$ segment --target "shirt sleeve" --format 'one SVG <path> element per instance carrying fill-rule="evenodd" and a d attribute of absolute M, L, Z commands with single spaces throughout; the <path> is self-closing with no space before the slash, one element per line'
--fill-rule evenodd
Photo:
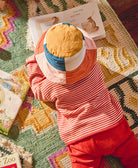
<path fill-rule="evenodd" d="M 33 55 L 27 59 L 26 62 L 27 70 L 28 74 L 28 78 L 30 86 L 34 94 L 35 98 L 36 98 L 42 101 L 54 101 L 54 97 L 53 99 L 50 94 L 51 92 L 50 87 L 51 83 L 47 79 L 42 72 L 39 67 L 36 60 L 35 55 Z"/>

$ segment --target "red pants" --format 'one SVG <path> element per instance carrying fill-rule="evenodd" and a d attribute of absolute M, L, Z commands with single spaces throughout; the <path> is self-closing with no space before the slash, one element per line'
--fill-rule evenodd
<path fill-rule="evenodd" d="M 80 141 L 75 143 L 68 146 L 68 148 L 71 158 L 72 168 L 104 168 L 104 161 L 103 156 L 111 155 L 120 158 L 120 160 L 122 164 L 125 168 L 138 168 L 138 141 L 134 135 L 135 134 L 131 131 L 127 122 L 124 118 L 123 120 L 120 124 L 113 128 L 103 132 L 99 133 Z"/>

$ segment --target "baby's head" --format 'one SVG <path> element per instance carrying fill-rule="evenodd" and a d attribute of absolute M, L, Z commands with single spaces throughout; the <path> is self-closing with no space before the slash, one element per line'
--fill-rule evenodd
<path fill-rule="evenodd" d="M 70 84 L 78 81 L 87 76 L 90 72 L 96 60 L 96 47 L 94 41 L 84 32 L 80 29 L 73 25 L 68 23 L 59 23 L 59 24 L 52 26 L 48 31 L 44 33 L 40 39 L 36 48 L 36 59 L 40 68 L 46 77 L 51 81 L 55 83 L 64 84 Z M 39 52 L 42 44 L 42 39 L 43 41 L 44 52 Z"/>
<path fill-rule="evenodd" d="M 45 39 L 46 45 L 47 50 L 52 54 L 58 57 L 66 58 L 71 57 L 79 52 L 83 47 L 83 36 L 81 31 L 74 26 L 70 24 L 59 24 L 53 27 L 48 31 Z"/>

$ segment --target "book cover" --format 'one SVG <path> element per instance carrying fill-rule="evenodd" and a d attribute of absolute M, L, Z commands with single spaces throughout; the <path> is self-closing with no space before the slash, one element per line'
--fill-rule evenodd
<path fill-rule="evenodd" d="M 43 32 L 44 32 L 50 27 L 53 25 L 61 22 L 70 23 L 84 30 L 95 40 L 100 39 L 105 37 L 105 31 L 104 27 L 99 10 L 97 3 L 95 0 L 92 0 L 92 1 L 86 4 L 82 5 L 60 12 L 44 15 L 33 17 L 29 19 L 29 25 L 32 36 L 33 41 L 35 47 L 39 39 Z"/>
<path fill-rule="evenodd" d="M 21 168 L 21 164 L 20 159 L 18 153 L 13 153 L 15 154 L 11 154 L 0 158 L 0 168 Z"/>
<path fill-rule="evenodd" d="M 29 87 L 29 83 L 24 80 L 14 76 L 1 70 L 0 71 L 0 133 L 2 133 L 6 135 L 8 135 L 8 133 L 14 121 L 17 114 L 24 99 L 28 91 Z"/>

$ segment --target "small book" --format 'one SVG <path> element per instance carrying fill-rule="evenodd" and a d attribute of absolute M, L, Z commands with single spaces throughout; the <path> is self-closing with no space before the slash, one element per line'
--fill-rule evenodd
<path fill-rule="evenodd" d="M 62 22 L 66 23 L 70 23 L 84 30 L 95 40 L 100 39 L 105 37 L 105 31 L 101 16 L 99 10 L 97 3 L 95 0 L 92 0 L 92 1 L 83 5 L 78 6 L 71 9 L 70 9 L 60 12 L 49 14 L 33 17 L 29 19 L 29 26 L 32 36 L 33 41 L 35 47 L 39 39 L 43 32 L 44 32 L 50 27 L 55 24 Z"/>
<path fill-rule="evenodd" d="M 11 154 L 0 158 L 0 168 L 21 168 L 21 163 L 18 153 L 13 153 L 15 154 Z"/>
<path fill-rule="evenodd" d="M 17 77 L 9 73 L 5 72 L 1 70 L 0 71 L 0 133 L 2 133 L 6 135 L 8 135 L 8 133 L 12 125 L 19 110 L 28 91 L 29 87 L 29 83 L 23 79 Z"/>

